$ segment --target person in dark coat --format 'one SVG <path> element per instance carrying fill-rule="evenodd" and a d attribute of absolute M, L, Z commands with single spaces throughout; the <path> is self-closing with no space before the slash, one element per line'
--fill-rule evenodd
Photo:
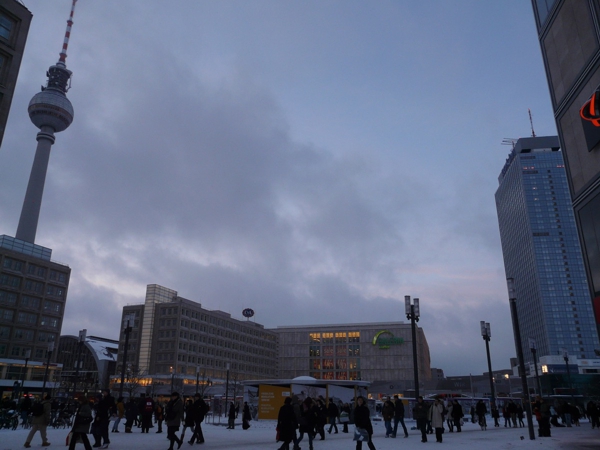
<path fill-rule="evenodd" d="M 313 440 L 315 433 L 316 419 L 316 412 L 314 406 L 314 402 L 311 397 L 307 397 L 304 401 L 301 406 L 301 416 L 299 420 L 299 436 L 297 440 L 297 446 L 301 442 L 303 438 L 305 433 L 307 434 L 309 443 L 309 450 L 313 450 Z"/>
<path fill-rule="evenodd" d="M 162 433 L 162 426 L 164 419 L 164 408 L 162 404 L 157 400 L 155 403 L 155 408 L 154 415 L 158 430 L 157 429 L 156 433 Z"/>
<path fill-rule="evenodd" d="M 94 447 L 107 448 L 110 443 L 109 434 L 109 428 L 111 412 L 115 405 L 114 398 L 110 395 L 110 391 L 107 389 L 102 389 L 101 396 L 95 408 L 96 412 L 95 419 L 93 425 L 93 434 L 95 441 Z"/>
<path fill-rule="evenodd" d="M 90 424 L 93 419 L 92 414 L 92 410 L 86 397 L 82 397 L 80 400 L 80 405 L 75 416 L 73 428 L 68 450 L 74 450 L 79 439 L 83 443 L 86 450 L 92 450 L 87 434 L 89 433 Z"/>
<path fill-rule="evenodd" d="M 392 421 L 394 417 L 395 409 L 395 405 L 388 396 L 382 407 L 381 412 L 384 422 L 386 433 L 385 437 L 387 438 L 393 435 Z"/>
<path fill-rule="evenodd" d="M 228 413 L 228 425 L 227 429 L 234 429 L 235 427 L 236 409 L 234 403 L 235 402 L 230 402 Z"/>
<path fill-rule="evenodd" d="M 461 422 L 464 415 L 462 407 L 458 401 L 457 400 L 453 400 L 452 411 L 452 416 L 455 427 L 456 425 L 457 432 L 461 432 Z"/>
<path fill-rule="evenodd" d="M 195 440 L 200 444 L 205 442 L 201 425 L 203 421 L 208 410 L 208 406 L 202 398 L 201 394 L 195 393 L 195 400 L 193 405 L 194 423 L 194 433 L 188 443 L 193 444 Z"/>
<path fill-rule="evenodd" d="M 317 416 L 316 427 L 316 432 L 321 436 L 320 440 L 325 440 L 325 430 L 324 428 L 327 421 L 327 409 L 324 398 L 320 396 L 314 404 L 315 411 Z"/>
<path fill-rule="evenodd" d="M 176 434 L 184 417 L 184 405 L 177 391 L 171 394 L 171 399 L 166 406 L 165 411 L 168 438 L 170 442 L 169 450 L 174 450 L 174 442 L 177 442 L 179 449 L 181 446 L 183 441 L 178 438 L 177 434 Z"/>
<path fill-rule="evenodd" d="M 183 441 L 185 434 L 186 429 L 189 428 L 194 432 L 195 420 L 195 411 L 194 402 L 192 399 L 188 399 L 185 403 L 184 410 L 185 414 L 184 425 L 180 439 Z"/>
<path fill-rule="evenodd" d="M 487 422 L 486 420 L 487 408 L 483 400 L 479 400 L 476 405 L 475 410 L 476 408 L 476 413 L 478 417 L 478 421 L 481 428 L 484 432 L 487 428 Z M 515 421 L 515 425 L 516 427 L 516 423 Z"/>
<path fill-rule="evenodd" d="M 421 432 L 422 437 L 421 442 L 427 442 L 427 431 L 428 411 L 429 407 L 424 401 L 422 396 L 419 396 L 416 404 L 414 408 L 413 415 L 417 423 L 417 427 Z"/>
<path fill-rule="evenodd" d="M 355 427 L 363 429 L 367 431 L 368 437 L 367 444 L 370 450 L 376 450 L 374 445 L 372 441 L 373 429 L 372 424 L 370 418 L 370 413 L 369 409 L 366 404 L 364 397 L 358 396 L 356 400 L 357 407 L 354 412 L 354 417 Z M 358 440 L 356 442 L 356 450 L 362 450 L 362 441 Z"/>
<path fill-rule="evenodd" d="M 288 450 L 290 449 L 289 445 L 295 437 L 295 431 L 298 425 L 295 413 L 291 404 L 292 402 L 291 397 L 286 397 L 284 401 L 284 405 L 280 408 L 278 416 L 277 428 L 279 435 L 279 440 L 283 442 L 279 450 Z"/>
<path fill-rule="evenodd" d="M 405 438 L 408 438 L 408 432 L 404 421 L 405 413 L 403 401 L 398 398 L 398 395 L 394 395 L 394 424 L 392 436 L 394 438 L 396 437 L 399 423 L 403 428 Z"/>
<path fill-rule="evenodd" d="M 152 417 L 155 407 L 153 399 L 149 396 L 142 396 L 143 397 L 140 401 L 140 407 L 141 423 L 142 433 L 149 433 L 149 430 L 152 425 Z"/>
<path fill-rule="evenodd" d="M 251 421 L 252 417 L 250 411 L 249 406 L 247 402 L 244 402 L 243 413 L 242 419 L 243 423 L 242 426 L 244 430 L 246 430 L 251 427 L 250 426 L 249 422 Z"/>
<path fill-rule="evenodd" d="M 133 425 L 138 413 L 138 406 L 131 396 L 125 406 L 125 420 L 126 418 L 125 427 L 125 433 L 131 433 Z"/>
<path fill-rule="evenodd" d="M 327 433 L 331 434 L 332 429 L 335 428 L 335 434 L 339 433 L 338 432 L 338 428 L 336 422 L 338 418 L 339 414 L 339 410 L 337 406 L 333 400 L 333 398 L 329 399 L 329 404 L 327 408 L 327 412 L 330 426 Z"/>
<path fill-rule="evenodd" d="M 32 440 L 36 432 L 39 431 L 42 439 L 42 446 L 49 446 L 50 444 L 47 439 L 46 429 L 51 420 L 51 402 L 50 397 L 48 394 L 43 401 L 38 405 L 34 404 L 31 409 L 33 415 L 31 421 L 31 428 L 25 442 L 24 447 L 29 448 Z M 38 410 L 41 414 L 35 415 Z"/>

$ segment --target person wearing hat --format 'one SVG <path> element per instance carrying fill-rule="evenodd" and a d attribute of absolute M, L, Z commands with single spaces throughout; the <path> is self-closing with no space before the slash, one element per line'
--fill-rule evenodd
<path fill-rule="evenodd" d="M 195 393 L 195 399 L 192 410 L 193 410 L 194 422 L 195 426 L 194 429 L 194 433 L 188 443 L 192 444 L 196 441 L 201 444 L 204 443 L 204 438 L 202 429 L 201 425 L 209 408 L 206 402 L 202 398 L 201 394 Z"/>
<path fill-rule="evenodd" d="M 178 443 L 178 450 L 181 446 L 183 441 L 176 435 L 184 416 L 184 408 L 183 403 L 177 391 L 171 394 L 171 399 L 166 406 L 165 411 L 165 419 L 167 427 L 167 437 L 170 442 L 169 450 L 174 450 L 174 442 Z"/>

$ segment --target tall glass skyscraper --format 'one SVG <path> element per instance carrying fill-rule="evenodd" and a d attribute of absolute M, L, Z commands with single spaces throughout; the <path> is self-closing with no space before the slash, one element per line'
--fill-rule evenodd
<path fill-rule="evenodd" d="M 557 136 L 518 139 L 499 177 L 499 186 L 495 196 L 506 277 L 514 278 L 521 335 L 525 347 L 530 337 L 536 341 L 538 356 L 561 354 L 561 349 L 566 349 L 571 356 L 583 359 L 595 358 L 594 349 L 598 341 L 592 305 L 575 222 L 563 158 Z M 533 358 L 530 352 L 524 348 L 525 360 L 531 362 Z"/>

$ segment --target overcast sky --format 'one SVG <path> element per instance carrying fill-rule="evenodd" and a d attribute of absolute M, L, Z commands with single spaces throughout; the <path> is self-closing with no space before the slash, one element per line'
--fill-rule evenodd
<path fill-rule="evenodd" d="M 497 179 L 510 149 L 500 141 L 532 135 L 527 110 L 531 109 L 537 136 L 556 132 L 530 1 L 516 0 L 497 2 L 474 0 L 320 1 L 78 0 L 66 64 L 74 75 L 68 96 L 76 110 L 73 125 L 58 135 L 51 155 L 36 243 L 53 249 L 53 259 L 70 265 L 72 273 L 62 334 L 73 334 L 85 327 L 89 334 L 118 339 L 122 305 L 143 303 L 147 283 L 164 285 L 210 309 L 220 309 L 241 320 L 244 307 L 254 308 L 256 321 L 266 326 L 404 321 L 404 295 L 421 298 L 421 325 L 429 343 L 432 367 L 442 368 L 448 376 L 487 371 L 485 347 L 479 331 L 479 320 L 491 322 L 493 369 L 507 368 L 515 353 L 494 198 Z M 0 233 L 14 236 L 35 150 L 37 130 L 27 116 L 27 103 L 46 81 L 45 70 L 58 60 L 71 0 L 23 0 L 33 19 L 5 137 L 0 152 Z"/>

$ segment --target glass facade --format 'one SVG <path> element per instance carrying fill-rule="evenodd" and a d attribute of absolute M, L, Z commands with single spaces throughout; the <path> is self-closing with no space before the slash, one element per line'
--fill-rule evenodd
<path fill-rule="evenodd" d="M 500 186 L 495 194 L 506 276 L 514 278 L 517 295 L 517 306 L 522 338 L 525 343 L 529 337 L 535 339 L 539 356 L 559 354 L 562 348 L 567 349 L 570 354 L 579 358 L 593 358 L 598 339 L 586 277 L 562 154 L 556 137 L 519 139 L 500 176 Z M 532 360 L 530 352 L 525 351 L 526 360 Z"/>
<path fill-rule="evenodd" d="M 317 379 L 338 380 L 361 380 L 360 367 L 360 331 L 352 331 L 350 332 L 337 332 L 309 333 L 309 348 L 308 346 L 309 365 L 308 369 L 310 376 Z"/>

